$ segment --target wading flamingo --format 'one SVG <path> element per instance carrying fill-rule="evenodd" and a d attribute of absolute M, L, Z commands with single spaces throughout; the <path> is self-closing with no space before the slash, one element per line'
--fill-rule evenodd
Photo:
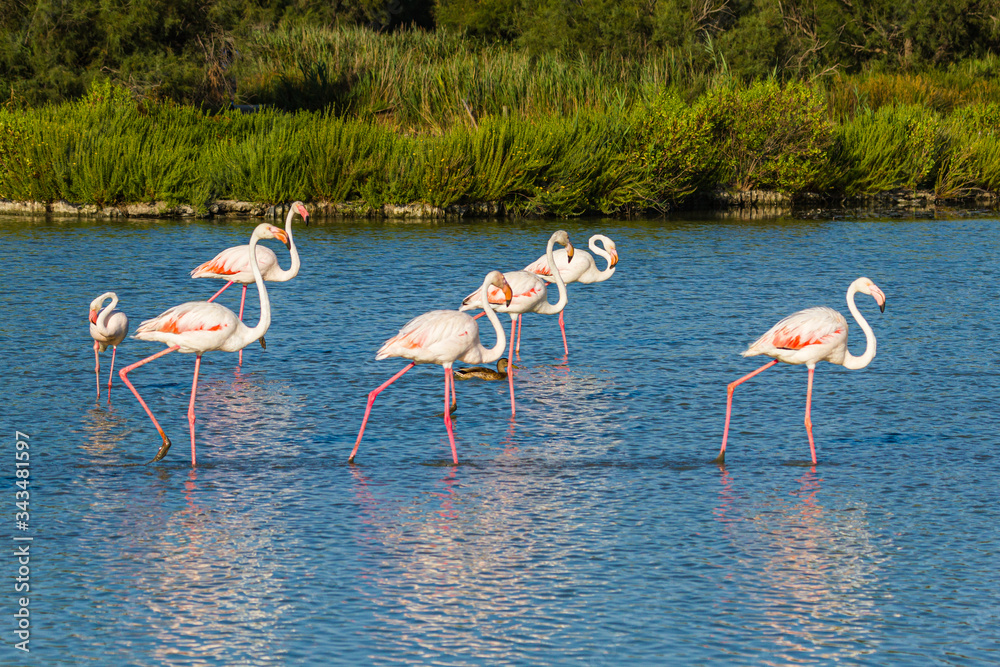
<path fill-rule="evenodd" d="M 110 346 L 113 350 L 108 385 L 108 399 L 110 403 L 110 394 L 114 369 L 114 364 L 117 347 L 127 335 L 129 325 L 127 316 L 122 312 L 114 310 L 118 303 L 118 296 L 113 292 L 106 292 L 92 301 L 90 305 L 89 319 L 90 323 L 90 334 L 94 340 L 95 364 L 95 370 L 97 389 L 97 401 L 100 397 L 100 372 L 99 353 L 103 352 Z M 111 299 L 110 304 L 102 310 L 102 306 L 107 299 Z"/>
<path fill-rule="evenodd" d="M 519 352 L 519 342 L 515 348 L 515 325 L 520 314 L 531 312 L 543 314 L 555 314 L 561 312 L 568 302 L 568 295 L 565 284 L 560 272 L 556 271 L 553 247 L 556 242 L 565 246 L 567 261 L 571 261 L 574 255 L 574 249 L 569 240 L 567 232 L 559 230 L 552 234 L 547 244 L 546 257 L 554 273 L 553 278 L 557 286 L 559 298 L 555 304 L 550 304 L 547 299 L 547 282 L 535 274 L 525 270 L 508 272 L 503 274 L 513 293 L 513 298 L 505 305 L 498 289 L 492 287 L 488 292 L 487 300 L 497 312 L 509 312 L 511 319 L 511 347 L 514 352 Z M 483 299 L 480 292 L 474 292 L 463 300 L 460 311 L 464 311 L 482 308 Z M 512 416 L 516 414 L 512 372 L 507 372 Z"/>
<path fill-rule="evenodd" d="M 829 307 L 814 307 L 797 312 L 781 320 L 742 353 L 744 357 L 766 355 L 775 358 L 756 370 L 728 385 L 726 417 L 721 450 L 715 462 L 724 463 L 734 390 L 740 384 L 778 363 L 805 364 L 809 370 L 805 414 L 805 425 L 808 437 L 813 465 L 817 462 L 810 415 L 813 378 L 816 363 L 824 360 L 853 370 L 865 368 L 876 356 L 876 341 L 873 331 L 859 311 L 853 298 L 857 292 L 872 296 L 883 313 L 886 300 L 884 293 L 868 278 L 860 277 L 850 284 L 846 297 L 849 310 L 866 335 L 866 350 L 860 357 L 855 357 L 847 350 L 848 324 L 844 316 Z"/>
<path fill-rule="evenodd" d="M 207 301 L 212 302 L 235 282 L 243 285 L 239 315 L 239 321 L 243 318 L 247 286 L 255 281 L 250 265 L 247 245 L 240 245 L 223 250 L 212 259 L 196 267 L 191 273 L 191 278 L 217 278 L 229 281 Z M 264 280 L 272 282 L 287 282 L 298 274 L 300 267 L 300 260 L 292 233 L 292 222 L 295 214 L 299 213 L 307 227 L 309 222 L 309 213 L 301 201 L 296 201 L 291 206 L 286 217 L 284 229 L 287 236 L 291 262 L 289 269 L 285 270 L 280 268 L 277 257 L 271 249 L 264 246 L 257 246 L 256 253 L 258 265 Z M 238 363 L 242 365 L 242 350 L 240 350 Z M 262 337 L 261 346 L 266 346 Z"/>
<path fill-rule="evenodd" d="M 171 442 L 127 376 L 130 371 L 171 352 L 196 353 L 196 358 L 188 418 L 190 428 L 192 465 L 196 465 L 195 442 L 195 417 L 194 408 L 201 357 L 203 353 L 216 350 L 231 352 L 240 351 L 247 345 L 262 338 L 268 329 L 271 321 L 271 311 L 265 284 L 256 259 L 255 250 L 259 239 L 277 239 L 290 246 L 290 239 L 282 229 L 263 222 L 256 227 L 246 249 L 251 269 L 258 289 L 260 301 L 260 320 L 254 328 L 248 327 L 229 309 L 219 304 L 205 301 L 184 303 L 169 309 L 157 317 L 143 322 L 132 337 L 140 340 L 159 341 L 168 344 L 167 348 L 121 370 L 120 377 L 127 384 L 149 416 L 164 441 L 153 462 L 163 459 L 171 446 Z"/>
<path fill-rule="evenodd" d="M 431 363 L 443 365 L 445 373 L 444 404 L 444 420 L 448 434 L 454 463 L 459 463 L 453 434 L 449 396 L 454 401 L 453 363 L 458 360 L 467 363 L 488 363 L 497 359 L 503 354 L 506 344 L 504 331 L 492 307 L 488 307 L 486 313 L 496 332 L 497 342 L 492 348 L 485 348 L 480 341 L 478 325 L 474 318 L 462 312 L 451 310 L 430 311 L 411 320 L 394 337 L 387 340 L 376 353 L 376 360 L 394 357 L 410 359 L 410 363 L 384 383 L 369 393 L 365 412 L 356 443 L 347 462 L 353 463 L 374 402 L 378 394 L 417 364 Z M 511 288 L 499 271 L 492 271 L 486 277 L 479 292 L 485 301 L 490 286 L 503 293 L 505 301 L 508 305 L 512 297 Z"/>
<path fill-rule="evenodd" d="M 589 241 L 589 249 L 607 261 L 607 267 L 602 271 L 598 269 L 593 256 L 585 251 L 578 251 L 576 260 L 570 263 L 565 249 L 557 249 L 554 254 L 556 266 L 566 284 L 577 282 L 585 284 L 607 281 L 614 273 L 619 259 L 615 243 L 609 238 L 600 234 L 594 234 Z M 524 270 L 534 273 L 549 282 L 552 282 L 552 272 L 548 264 L 547 257 L 543 256 L 527 266 Z M 559 314 L 559 323 L 564 344 L 564 351 L 568 356 L 568 347 L 565 330 L 564 319 L 565 308 Z M 518 332 L 520 337 L 521 325 L 519 316 Z M 596 245 L 599 240 L 603 246 Z"/>

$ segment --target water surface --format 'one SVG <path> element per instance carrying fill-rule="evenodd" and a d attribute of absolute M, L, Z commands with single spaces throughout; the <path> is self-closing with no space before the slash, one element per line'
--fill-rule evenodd
<path fill-rule="evenodd" d="M 208 298 L 221 284 L 187 277 L 192 268 L 227 246 L 247 243 L 254 221 L 127 221 L 0 218 L 8 280 L 3 307 L 8 538 L 31 535 L 31 654 L 15 651 L 9 629 L 0 662 L 39 664 L 590 664 L 998 664 L 996 477 L 1000 241 L 994 217 L 968 215 L 945 219 L 463 221 L 438 223 L 330 222 L 295 229 L 303 266 L 295 281 L 270 286 L 274 318 L 265 349 L 248 347 L 242 369 L 227 352 L 205 355 L 197 403 L 198 467 L 190 466 L 186 415 L 194 358 L 171 353 L 130 375 L 176 444 L 161 464 L 140 466 L 158 450 L 159 437 L 129 391 L 116 379 L 110 405 L 94 402 L 93 353 L 86 320 L 90 299 L 114 289 L 133 325 L 183 301 Z M 564 227 L 579 248 L 597 231 L 615 239 L 622 259 L 615 277 L 602 285 L 572 285 L 566 319 L 571 354 L 564 358 L 556 317 L 526 316 L 517 376 L 518 417 L 511 422 L 505 383 L 459 382 L 455 425 L 460 466 L 452 466 L 441 411 L 443 381 L 440 367 L 417 367 L 378 397 L 355 466 L 347 464 L 369 391 L 405 365 L 401 360 L 374 361 L 374 351 L 411 317 L 436 308 L 455 308 L 490 269 L 517 270 L 537 258 L 555 228 Z M 727 464 L 711 465 L 720 444 L 728 383 L 766 362 L 738 354 L 778 319 L 800 308 L 827 304 L 847 314 L 844 292 L 860 274 L 872 278 L 889 297 L 884 315 L 866 295 L 857 302 L 878 336 L 878 357 L 860 372 L 821 363 L 816 374 L 812 415 L 820 465 L 812 467 L 803 426 L 806 369 L 781 365 L 737 388 Z M 14 429 L 32 436 L 30 530 L 14 529 Z M 129 338 L 119 349 L 119 368 L 162 348 Z M 861 354 L 864 334 L 851 323 L 851 350 Z M 0 608 L 12 616 L 18 601 L 9 586 Z M 247 320 L 257 321 L 256 290 L 249 289 Z M 237 309 L 240 292 L 232 287 L 220 300 Z M 10 583 L 17 566 L 9 557 L 0 572 Z"/>

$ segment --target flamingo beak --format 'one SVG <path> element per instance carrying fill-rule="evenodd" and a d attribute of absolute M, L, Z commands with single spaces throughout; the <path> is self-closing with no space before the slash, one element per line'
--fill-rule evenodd
<path fill-rule="evenodd" d="M 297 209 L 298 213 L 303 219 L 306 226 L 308 226 L 309 222 L 309 212 L 305 208 L 305 207 L 300 205 Z"/>
<path fill-rule="evenodd" d="M 96 324 L 98 313 L 98 311 L 94 310 L 90 310 L 89 313 L 89 321 L 92 323 Z"/>
<path fill-rule="evenodd" d="M 277 230 L 274 234 L 275 238 L 279 239 L 290 251 L 290 241 L 286 233 L 282 230 Z"/>
<path fill-rule="evenodd" d="M 611 267 L 615 267 L 619 260 L 618 254 L 616 250 L 612 249 L 610 253 L 612 258 L 611 261 L 610 265 Z"/>
<path fill-rule="evenodd" d="M 873 297 L 876 301 L 880 308 L 880 312 L 884 313 L 885 309 L 886 299 L 885 295 L 877 286 L 873 285 L 871 287 L 871 293 Z"/>
<path fill-rule="evenodd" d="M 572 260 L 574 253 L 574 246 L 570 243 L 566 243 L 567 264 Z"/>
<path fill-rule="evenodd" d="M 506 302 L 506 306 L 509 306 L 511 302 L 513 297 L 512 290 L 506 280 L 504 280 L 502 287 Z"/>

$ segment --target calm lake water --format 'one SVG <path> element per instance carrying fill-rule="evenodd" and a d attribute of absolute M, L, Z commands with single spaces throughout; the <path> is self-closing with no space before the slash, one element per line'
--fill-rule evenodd
<path fill-rule="evenodd" d="M 87 304 L 103 291 L 116 290 L 132 327 L 175 304 L 209 297 L 222 283 L 188 278 L 189 270 L 227 246 L 246 243 L 256 221 L 94 221 L 0 218 L 0 256 L 9 276 L 2 297 L 6 401 L 2 449 L 8 546 L 0 563 L 3 664 L 637 664 L 1000 664 L 997 501 L 1000 292 L 1000 225 L 993 214 L 944 219 L 466 221 L 433 223 L 327 222 L 295 230 L 303 265 L 298 279 L 270 286 L 274 315 L 265 350 L 249 346 L 241 370 L 233 353 L 209 353 L 204 359 L 197 403 L 198 467 L 191 469 L 186 416 L 194 357 L 173 353 L 130 374 L 176 445 L 163 462 L 146 466 L 160 439 L 128 389 L 116 377 L 110 405 L 96 403 Z M 571 354 L 565 360 L 556 317 L 526 315 L 516 382 L 518 418 L 511 422 L 505 383 L 459 382 L 455 428 L 460 465 L 453 467 L 441 414 L 441 367 L 418 366 L 378 397 L 355 466 L 347 465 L 369 391 L 405 365 L 401 360 L 374 361 L 375 350 L 410 318 L 433 308 L 455 308 L 490 269 L 517 270 L 541 255 L 550 232 L 562 226 L 580 248 L 598 231 L 616 240 L 621 259 L 616 276 L 599 285 L 572 285 L 566 319 Z M 736 389 L 727 464 L 713 466 L 722 435 L 727 383 L 765 363 L 738 354 L 778 319 L 800 308 L 825 304 L 847 314 L 844 291 L 861 274 L 872 278 L 888 296 L 885 314 L 864 294 L 857 301 L 878 336 L 878 357 L 861 372 L 821 363 L 816 372 L 813 413 L 819 465 L 811 467 L 803 419 L 807 373 L 803 367 L 777 366 Z M 30 537 L 30 655 L 15 650 L 12 617 L 19 609 L 14 536 Z M 15 529 L 15 429 L 30 436 L 30 526 Z M 163 348 L 128 338 L 119 349 L 118 368 Z M 851 350 L 860 355 L 865 337 L 851 321 Z M 250 288 L 247 320 L 257 322 L 256 290 Z M 238 309 L 239 290 L 232 287 L 220 301 Z"/>

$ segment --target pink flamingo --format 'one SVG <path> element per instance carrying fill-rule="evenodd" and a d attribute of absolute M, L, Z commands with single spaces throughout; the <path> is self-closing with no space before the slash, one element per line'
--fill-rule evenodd
<path fill-rule="evenodd" d="M 525 270 L 508 272 L 503 274 L 513 293 L 513 298 L 505 305 L 498 289 L 489 289 L 487 300 L 497 311 L 509 313 L 511 317 L 511 347 L 515 348 L 515 325 L 520 314 L 531 312 L 543 314 L 551 314 L 560 313 L 568 302 L 568 294 L 561 273 L 555 269 L 556 265 L 553 250 L 555 242 L 565 246 L 566 262 L 572 261 L 574 250 L 566 231 L 558 230 L 551 235 L 546 247 L 546 258 L 553 272 L 553 279 L 557 286 L 559 298 L 555 304 L 550 304 L 547 299 L 546 281 L 534 273 Z M 460 311 L 482 308 L 483 301 L 480 292 L 474 292 L 463 300 Z M 511 403 L 511 413 L 514 417 L 516 412 L 513 384 L 513 372 L 507 373 Z M 518 343 L 514 351 L 519 353 L 519 330 Z"/>
<path fill-rule="evenodd" d="M 128 332 L 129 325 L 127 316 L 122 312 L 114 310 L 118 303 L 118 296 L 113 292 L 106 292 L 92 301 L 90 307 L 89 319 L 90 323 L 90 334 L 94 340 L 95 364 L 95 370 L 97 389 L 97 400 L 100 400 L 100 372 L 99 353 L 105 351 L 110 345 L 113 350 L 108 386 L 108 399 L 110 403 L 110 394 L 114 369 L 114 365 L 117 346 L 122 342 Z M 102 310 L 103 303 L 110 298 L 110 304 Z"/>
<path fill-rule="evenodd" d="M 857 292 L 872 296 L 884 313 L 886 298 L 884 294 L 869 278 L 861 277 L 851 283 L 846 295 L 849 310 L 866 335 L 866 350 L 860 357 L 855 357 L 847 350 L 848 324 L 844 316 L 829 307 L 814 307 L 797 312 L 781 320 L 742 353 L 744 357 L 766 355 L 775 358 L 756 370 L 728 385 L 726 418 L 721 450 L 715 462 L 724 463 L 734 390 L 737 386 L 781 361 L 790 364 L 805 364 L 808 369 L 808 378 L 805 420 L 813 464 L 817 463 L 810 416 L 813 379 L 816 362 L 825 360 L 852 370 L 865 368 L 876 356 L 876 341 L 873 331 L 859 311 L 853 298 Z"/>
<path fill-rule="evenodd" d="M 229 309 L 219 304 L 205 301 L 185 303 L 171 308 L 155 318 L 143 322 L 136 331 L 134 339 L 165 342 L 167 348 L 121 370 L 120 377 L 127 384 L 149 416 L 164 442 L 152 462 L 162 459 L 170 448 L 171 442 L 127 376 L 130 371 L 171 352 L 196 353 L 196 358 L 188 418 L 190 429 L 192 465 L 196 465 L 195 442 L 195 417 L 194 410 L 201 356 L 208 351 L 220 350 L 230 352 L 240 351 L 247 345 L 262 338 L 268 329 L 271 321 L 271 310 L 263 278 L 257 262 L 255 250 L 259 239 L 277 239 L 289 246 L 290 240 L 286 232 L 270 224 L 262 223 L 256 227 L 246 248 L 251 269 L 258 289 L 260 301 L 260 320 L 254 328 L 248 327 Z"/>
<path fill-rule="evenodd" d="M 219 278 L 229 281 L 207 301 L 212 302 L 235 282 L 243 285 L 239 315 L 239 321 L 243 317 L 247 286 L 255 281 L 250 265 L 247 244 L 228 248 L 217 254 L 213 259 L 198 266 L 191 273 L 191 278 Z M 289 241 L 291 263 L 289 269 L 285 270 L 280 268 L 277 257 L 271 249 L 264 246 L 258 246 L 256 250 L 257 262 L 264 280 L 274 282 L 287 282 L 298 274 L 300 267 L 300 259 L 292 234 L 292 223 L 295 213 L 299 213 L 307 227 L 309 222 L 309 214 L 302 201 L 296 201 L 291 206 L 285 220 L 285 232 Z M 242 365 L 242 350 L 240 350 L 238 363 Z M 262 347 L 265 342 L 261 339 Z"/>
<path fill-rule="evenodd" d="M 410 359 L 410 363 L 384 383 L 369 393 L 361 428 L 348 462 L 353 463 L 373 404 L 378 394 L 417 364 L 430 363 L 443 365 L 445 373 L 444 406 L 444 419 L 451 447 L 454 464 L 458 462 L 452 426 L 449 394 L 454 401 L 453 363 L 458 360 L 467 363 L 487 363 L 497 360 L 504 352 L 506 345 L 504 331 L 492 307 L 486 309 L 486 313 L 496 332 L 498 342 L 491 348 L 485 348 L 480 342 L 478 325 L 473 317 L 459 311 L 447 310 L 430 311 L 411 320 L 394 337 L 387 340 L 376 353 L 376 360 L 394 357 Z M 488 288 L 493 287 L 503 294 L 508 305 L 512 297 L 511 288 L 499 271 L 492 271 L 486 277 L 479 292 L 485 302 Z"/>
<path fill-rule="evenodd" d="M 577 282 L 585 284 L 607 281 L 615 272 L 618 256 L 615 243 L 609 238 L 600 234 L 594 234 L 589 241 L 589 249 L 607 261 L 607 267 L 602 271 L 598 269 L 593 256 L 585 251 L 578 251 L 579 259 L 570 263 L 565 249 L 557 249 L 554 254 L 556 267 L 566 284 Z M 526 266 L 524 270 L 534 273 L 549 282 L 552 282 L 552 273 L 545 255 Z M 559 314 L 559 322 L 563 340 L 565 354 L 569 355 L 564 323 L 565 308 Z M 519 315 L 518 334 L 518 345 L 522 326 Z M 596 245 L 599 240 L 603 247 Z"/>

